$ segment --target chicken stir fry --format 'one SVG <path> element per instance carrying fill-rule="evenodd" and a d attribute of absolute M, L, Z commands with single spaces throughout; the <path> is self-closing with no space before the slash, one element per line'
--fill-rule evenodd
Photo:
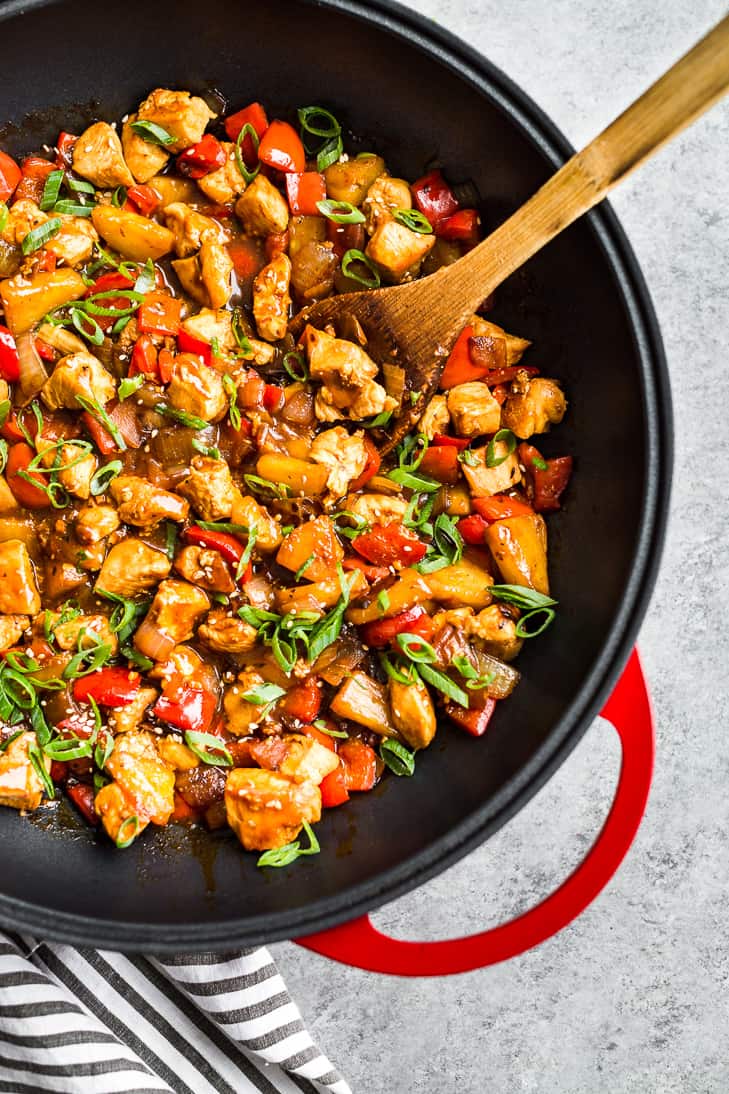
<path fill-rule="evenodd" d="M 548 577 L 546 514 L 559 508 L 572 468 L 572 457 L 545 458 L 532 441 L 562 420 L 567 404 L 560 384 L 529 363 L 529 344 L 478 313 L 463 331 L 417 428 L 383 461 L 376 443 L 411 395 L 403 368 L 373 358 L 364 330 L 290 326 L 303 307 L 328 295 L 405 282 L 456 260 L 480 239 L 479 213 L 462 206 L 439 170 L 411 182 L 393 176 L 376 153 L 344 154 L 340 122 L 320 106 L 299 109 L 297 126 L 268 116 L 259 102 L 223 117 L 191 92 L 156 88 L 121 124 L 99 119 L 79 135 L 61 132 L 53 152 L 16 161 L 0 151 L 0 805 L 29 812 L 68 797 L 86 820 L 124 849 L 150 827 L 178 823 L 229 829 L 263 866 L 281 866 L 320 849 L 313 828 L 325 810 L 373 788 L 385 772 L 412 776 L 416 754 L 449 726 L 478 738 L 520 678 L 511 662 L 556 616 Z"/>

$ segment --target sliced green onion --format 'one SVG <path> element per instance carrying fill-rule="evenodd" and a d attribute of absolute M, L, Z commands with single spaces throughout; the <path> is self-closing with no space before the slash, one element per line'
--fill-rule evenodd
<path fill-rule="evenodd" d="M 515 632 L 518 637 L 526 639 L 536 637 L 542 634 L 552 623 L 556 615 L 554 609 L 550 607 L 540 607 L 529 612 L 520 619 L 516 625 Z M 543 616 L 543 622 L 536 629 L 532 629 L 528 624 L 528 620 L 533 620 Z"/>
<path fill-rule="evenodd" d="M 45 212 L 51 210 L 56 203 L 58 199 L 64 176 L 64 170 L 55 170 L 50 172 L 46 179 L 39 205 L 40 210 Z"/>
<path fill-rule="evenodd" d="M 297 570 L 294 576 L 295 583 L 299 581 L 306 571 L 312 564 L 315 560 L 313 554 L 305 560 Z"/>
<path fill-rule="evenodd" d="M 62 226 L 62 221 L 58 216 L 50 219 L 32 230 L 26 235 L 21 244 L 22 253 L 27 256 L 42 247 L 56 235 Z"/>
<path fill-rule="evenodd" d="M 277 484 L 254 474 L 244 474 L 244 481 L 253 493 L 257 493 L 265 496 L 270 494 L 273 498 L 282 499 L 290 496 L 290 490 L 285 484 Z"/>
<path fill-rule="evenodd" d="M 378 593 L 377 600 L 378 606 L 382 615 L 386 613 L 390 606 L 390 598 L 387 590 L 383 590 Z"/>
<path fill-rule="evenodd" d="M 317 201 L 316 206 L 319 212 L 328 219 L 337 224 L 356 224 L 365 222 L 365 216 L 359 209 L 352 204 L 346 201 L 339 201 L 331 199 Z"/>
<path fill-rule="evenodd" d="M 0 428 L 4 425 L 7 420 L 11 407 L 11 403 L 9 399 L 0 401 Z"/>
<path fill-rule="evenodd" d="M 401 632 L 396 637 L 397 642 L 406 657 L 419 665 L 423 663 L 431 664 L 437 661 L 437 655 L 432 645 L 419 636 L 408 632 Z"/>
<path fill-rule="evenodd" d="M 349 735 L 346 731 L 333 728 L 323 719 L 316 719 L 313 724 L 316 729 L 330 737 L 340 739 L 348 739 Z"/>
<path fill-rule="evenodd" d="M 170 560 L 174 559 L 178 538 L 178 527 L 172 522 L 168 520 L 165 524 L 165 552 Z"/>
<path fill-rule="evenodd" d="M 466 687 L 470 690 L 479 690 L 489 685 L 494 680 L 494 674 L 492 673 L 481 675 L 466 656 L 462 654 L 452 657 L 451 664 L 467 682 Z"/>
<path fill-rule="evenodd" d="M 7 442 L 4 438 L 0 438 L 0 475 L 4 472 L 7 463 L 8 453 L 8 446 Z"/>
<path fill-rule="evenodd" d="M 431 664 L 419 663 L 418 670 L 424 681 L 430 684 L 449 698 L 453 700 L 463 707 L 468 709 L 469 703 L 467 694 L 459 687 L 447 676 L 438 670 L 434 669 Z"/>
<path fill-rule="evenodd" d="M 394 412 L 391 410 L 382 412 L 369 420 L 363 420 L 358 423 L 363 429 L 371 429 L 380 428 L 388 424 L 392 418 Z"/>
<path fill-rule="evenodd" d="M 241 415 L 237 405 L 237 387 L 232 377 L 226 373 L 222 379 L 224 390 L 229 397 L 229 407 L 228 412 L 232 428 L 236 431 L 240 430 L 241 424 Z"/>
<path fill-rule="evenodd" d="M 341 131 L 341 125 L 333 114 L 324 108 L 317 106 L 308 106 L 297 109 L 297 113 L 302 132 L 302 138 L 305 132 L 318 137 L 327 138 L 338 135 Z"/>
<path fill-rule="evenodd" d="M 216 460 L 220 460 L 221 456 L 220 448 L 213 446 L 207 446 L 195 437 L 193 437 L 191 441 L 191 447 L 197 452 L 203 455 Z"/>
<path fill-rule="evenodd" d="M 341 267 L 342 272 L 345 276 L 369 289 L 378 288 L 381 283 L 380 274 L 371 259 L 360 250 L 356 249 L 350 249 L 343 255 Z M 362 263 L 370 272 L 371 276 L 368 278 L 351 269 L 353 263 Z"/>
<path fill-rule="evenodd" d="M 111 202 L 114 207 L 119 208 L 123 207 L 127 200 L 127 188 L 124 186 L 119 186 L 111 193 Z"/>
<path fill-rule="evenodd" d="M 151 259 L 147 259 L 145 266 L 136 278 L 134 286 L 134 292 L 143 295 L 152 291 L 156 286 L 156 270 L 154 264 Z"/>
<path fill-rule="evenodd" d="M 94 751 L 94 761 L 97 767 L 103 771 L 114 749 L 114 739 L 110 732 L 103 735 L 103 741 L 96 744 Z M 91 696 L 89 700 L 93 703 L 95 710 L 95 715 L 98 710 L 95 702 Z"/>
<path fill-rule="evenodd" d="M 145 376 L 140 373 L 133 377 L 126 377 L 120 382 L 117 393 L 120 403 L 140 389 L 145 380 Z"/>
<path fill-rule="evenodd" d="M 265 705 L 274 702 L 286 694 L 285 689 L 273 683 L 265 683 L 254 686 L 243 694 L 243 698 L 248 702 L 257 705 Z"/>
<path fill-rule="evenodd" d="M 57 737 L 46 744 L 43 751 L 50 759 L 62 762 L 85 758 L 92 754 L 92 746 L 90 740 L 82 740 L 77 737 L 63 738 Z"/>
<path fill-rule="evenodd" d="M 433 227 L 423 213 L 415 209 L 398 209 L 393 214 L 395 220 L 414 232 L 420 234 L 431 234 L 433 231 Z"/>
<path fill-rule="evenodd" d="M 493 468 L 502 464 L 516 450 L 517 439 L 514 433 L 508 429 L 501 429 L 497 431 L 489 442 L 486 450 L 485 461 L 486 467 Z M 505 445 L 506 449 L 506 453 L 501 456 L 497 456 L 495 447 L 497 443 Z"/>
<path fill-rule="evenodd" d="M 131 845 L 138 834 L 140 829 L 140 822 L 137 814 L 126 818 L 119 827 L 115 843 L 118 849 L 126 849 Z"/>
<path fill-rule="evenodd" d="M 162 127 L 153 122 L 142 120 L 138 120 L 130 123 L 130 127 L 136 134 L 144 139 L 148 143 L 157 145 L 165 148 L 175 144 L 177 138 Z"/>
<path fill-rule="evenodd" d="M 302 354 L 294 351 L 290 351 L 283 356 L 283 367 L 292 380 L 296 382 L 305 383 L 309 378 L 309 373 L 307 365 Z"/>
<path fill-rule="evenodd" d="M 541 456 L 537 455 L 531 458 L 531 463 L 537 470 L 544 471 L 548 471 L 548 463 Z"/>
<path fill-rule="evenodd" d="M 510 584 L 495 584 L 489 587 L 489 594 L 495 599 L 512 604 L 521 609 L 529 611 L 539 608 L 544 608 L 558 605 L 557 601 L 526 586 Z"/>
<path fill-rule="evenodd" d="M 94 206 L 76 203 L 69 200 L 59 200 L 53 207 L 54 213 L 78 217 L 91 217 Z"/>
<path fill-rule="evenodd" d="M 429 446 L 428 438 L 422 433 L 408 434 L 397 447 L 396 452 L 399 467 L 408 471 L 416 471 L 419 467 Z"/>
<path fill-rule="evenodd" d="M 103 406 L 95 399 L 90 398 L 77 394 L 76 397 L 77 402 L 110 433 L 117 447 L 122 451 L 126 451 L 127 446 L 121 433 L 116 425 L 111 419 Z"/>
<path fill-rule="evenodd" d="M 66 176 L 64 184 L 68 190 L 74 193 L 87 194 L 93 195 L 95 192 L 95 188 L 90 182 Z"/>
<path fill-rule="evenodd" d="M 242 143 L 247 135 L 250 137 L 257 155 L 260 142 L 260 139 L 256 130 L 250 123 L 246 123 L 240 131 L 236 139 L 234 152 L 236 164 L 240 173 L 248 185 L 252 182 L 258 174 L 260 170 L 260 164 L 257 164 L 255 168 L 249 169 L 245 163 L 242 154 Z"/>
<path fill-rule="evenodd" d="M 186 426 L 199 430 L 206 429 L 209 423 L 198 417 L 165 404 L 161 403 L 154 405 L 154 410 L 158 413 L 171 418 Z"/>
<path fill-rule="evenodd" d="M 96 496 L 103 494 L 107 491 L 109 485 L 121 472 L 123 467 L 122 462 L 118 460 L 114 460 L 98 469 L 91 480 L 90 487 L 90 491 L 91 495 Z"/>
<path fill-rule="evenodd" d="M 139 307 L 144 301 L 144 294 L 131 289 L 117 289 L 96 293 L 89 297 L 77 306 L 92 315 L 96 316 L 116 318 L 127 316 L 137 311 Z M 129 307 L 108 307 L 98 303 L 98 301 L 122 299 L 129 300 Z"/>
<path fill-rule="evenodd" d="M 241 307 L 234 307 L 231 317 L 231 330 L 241 353 L 244 355 L 250 355 L 253 351 L 244 327 L 243 314 Z"/>
<path fill-rule="evenodd" d="M 412 474 L 411 472 L 401 468 L 396 468 L 386 474 L 388 478 L 400 485 L 418 492 L 425 493 L 435 493 L 441 488 L 441 484 L 434 480 L 418 475 Z"/>
<path fill-rule="evenodd" d="M 233 759 L 230 753 L 220 738 L 208 733 L 189 730 L 184 733 L 185 742 L 192 752 L 205 763 L 211 766 L 222 767 L 233 767 Z"/>
<path fill-rule="evenodd" d="M 213 521 L 206 522 L 204 521 L 196 521 L 197 526 L 205 530 L 222 531 L 238 535 L 243 535 L 247 536 L 249 533 L 249 529 L 247 526 L 231 522 Z"/>
<path fill-rule="evenodd" d="M 370 530 L 370 526 L 366 519 L 355 513 L 347 510 L 339 510 L 331 519 L 337 534 L 349 539 L 353 539 L 362 534 Z M 342 519 L 353 521 L 354 527 L 341 526 L 339 522 Z"/>
<path fill-rule="evenodd" d="M 6 227 L 9 214 L 8 205 L 4 202 L 0 202 L 0 233 L 2 233 Z"/>
<path fill-rule="evenodd" d="M 327 168 L 338 161 L 343 152 L 343 145 L 341 135 L 336 135 L 327 140 L 320 148 L 317 153 L 317 169 L 320 173 L 324 172 Z"/>
<path fill-rule="evenodd" d="M 415 759 L 414 752 L 398 741 L 391 738 L 384 738 L 380 745 L 380 756 L 384 763 L 395 775 L 400 777 L 413 775 L 415 770 Z"/>
<path fill-rule="evenodd" d="M 320 845 L 309 823 L 304 821 L 303 828 L 309 840 L 309 847 L 302 848 L 299 839 L 282 847 L 266 851 L 257 859 L 257 866 L 261 867 L 265 866 L 278 868 L 287 866 L 300 857 L 320 853 Z"/>
<path fill-rule="evenodd" d="M 87 341 L 94 345 L 98 346 L 103 343 L 105 335 L 96 320 L 78 307 L 75 307 L 70 310 L 70 318 L 73 325 L 77 332 Z"/>
<path fill-rule="evenodd" d="M 45 790 L 46 794 L 49 799 L 55 799 L 55 788 L 48 772 L 46 768 L 43 754 L 37 744 L 33 743 L 28 749 L 28 757 Z"/>

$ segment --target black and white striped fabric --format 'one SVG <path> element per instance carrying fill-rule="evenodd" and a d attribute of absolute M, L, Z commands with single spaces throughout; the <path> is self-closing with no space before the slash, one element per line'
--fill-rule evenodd
<path fill-rule="evenodd" d="M 258 1094 L 351 1094 L 350 1087 L 313 1042 L 266 948 L 226 954 L 205 953 L 158 959 L 51 944 L 0 932 L 0 1094 Z"/>

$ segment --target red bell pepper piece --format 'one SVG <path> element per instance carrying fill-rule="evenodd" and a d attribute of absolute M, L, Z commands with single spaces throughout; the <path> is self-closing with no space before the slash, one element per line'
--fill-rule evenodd
<path fill-rule="evenodd" d="M 53 760 L 51 761 L 50 776 L 54 784 L 57 784 L 65 781 L 67 774 L 67 764 L 64 762 Z"/>
<path fill-rule="evenodd" d="M 429 628 L 432 635 L 432 621 L 422 606 L 416 606 L 394 616 L 364 624 L 360 628 L 360 632 L 365 643 L 376 648 L 383 648 L 400 633 L 418 633 L 427 640 L 426 635 L 417 630 L 418 627 L 425 629 Z M 423 617 L 427 617 L 426 624 Z"/>
<path fill-rule="evenodd" d="M 481 515 L 475 513 L 459 520 L 457 527 L 465 543 L 472 545 L 483 545 L 485 541 L 485 533 L 488 527 L 487 523 Z"/>
<path fill-rule="evenodd" d="M 234 565 L 238 564 L 245 551 L 245 544 L 232 534 L 210 529 L 204 529 L 195 524 L 183 530 L 182 538 L 188 543 L 218 551 L 226 562 Z"/>
<path fill-rule="evenodd" d="M 287 198 L 292 215 L 319 216 L 320 212 L 317 206 L 317 202 L 324 200 L 326 196 L 326 184 L 324 176 L 318 172 L 305 171 L 301 173 L 290 173 L 286 175 L 286 188 Z"/>
<path fill-rule="evenodd" d="M 452 721 L 470 735 L 476 737 L 482 736 L 486 731 L 496 706 L 496 699 L 487 698 L 483 707 L 479 709 L 466 709 L 455 703 L 448 701 L 445 706 L 445 711 Z"/>
<path fill-rule="evenodd" d="M 434 631 L 434 624 L 431 616 L 425 613 L 416 619 L 408 624 L 406 628 L 407 633 L 419 636 L 429 643 L 432 638 Z M 400 647 L 395 638 L 391 639 L 390 644 L 395 652 L 400 652 Z M 414 645 L 414 650 L 420 648 Z"/>
<path fill-rule="evenodd" d="M 439 434 L 435 434 L 432 441 L 433 446 L 451 446 L 461 451 L 468 447 L 471 442 L 470 438 L 462 438 Z"/>
<path fill-rule="evenodd" d="M 57 351 L 39 338 L 35 338 L 35 347 L 36 351 L 43 361 L 50 363 L 55 363 L 59 355 Z"/>
<path fill-rule="evenodd" d="M 15 200 L 28 199 L 39 202 L 43 193 L 45 182 L 49 174 L 56 169 L 55 164 L 40 157 L 31 156 L 26 158 L 21 165 L 21 171 L 22 177 L 15 190 Z"/>
<path fill-rule="evenodd" d="M 177 159 L 177 167 L 182 175 L 195 179 L 199 179 L 212 172 L 224 166 L 227 158 L 226 153 L 221 144 L 212 134 L 206 133 L 198 143 L 192 146 L 179 155 Z"/>
<path fill-rule="evenodd" d="M 325 777 L 320 784 L 322 808 L 330 808 L 338 806 L 349 801 L 349 795 L 346 783 L 347 777 L 346 772 L 341 762 L 339 767 Z"/>
<path fill-rule="evenodd" d="M 457 212 L 459 208 L 458 202 L 439 170 L 434 170 L 412 184 L 411 189 L 416 206 L 428 220 L 434 229 L 443 221 Z"/>
<path fill-rule="evenodd" d="M 371 584 L 385 579 L 390 576 L 390 571 L 389 567 L 384 567 L 376 566 L 366 562 L 359 558 L 351 557 L 343 559 L 342 566 L 344 571 L 348 571 L 359 570 Z"/>
<path fill-rule="evenodd" d="M 93 698 L 98 705 L 112 707 L 126 706 L 133 701 L 140 687 L 140 673 L 121 667 L 107 667 L 74 680 L 72 689 L 73 697 L 77 702 L 88 703 Z"/>
<path fill-rule="evenodd" d="M 35 268 L 37 272 L 52 272 L 56 269 L 57 261 L 57 256 L 47 251 L 42 251 L 39 257 Z"/>
<path fill-rule="evenodd" d="M 301 139 L 293 127 L 287 122 L 275 119 L 270 123 L 260 143 L 258 151 L 259 162 L 268 166 L 287 173 L 303 173 L 306 168 L 306 155 Z"/>
<path fill-rule="evenodd" d="M 7 483 L 14 497 L 22 506 L 32 509 L 39 509 L 48 507 L 50 503 L 46 490 L 42 488 L 47 485 L 46 479 L 36 471 L 28 471 L 29 464 L 38 455 L 26 442 L 20 442 L 9 448 L 5 472 Z M 29 475 L 32 481 L 20 476 L 21 472 Z M 35 486 L 32 482 L 37 482 L 40 486 Z"/>
<path fill-rule="evenodd" d="M 0 201 L 5 202 L 12 196 L 17 186 L 21 179 L 21 170 L 17 163 L 7 154 L 0 151 Z"/>
<path fill-rule="evenodd" d="M 18 380 L 20 375 L 19 360 L 15 339 L 7 327 L 0 325 L 0 377 L 9 382 L 14 382 Z"/>
<path fill-rule="evenodd" d="M 137 313 L 137 324 L 140 332 L 176 336 L 180 328 L 180 322 L 182 301 L 162 292 L 154 291 L 147 294 Z"/>
<path fill-rule="evenodd" d="M 332 752 L 337 752 L 336 740 L 329 734 L 318 728 L 312 724 L 303 724 L 298 731 L 298 732 L 313 739 L 323 747 Z M 337 729 L 337 726 L 332 722 L 327 722 L 327 726 L 332 729 Z"/>
<path fill-rule="evenodd" d="M 227 249 L 233 264 L 237 279 L 244 282 L 252 279 L 258 274 L 265 264 L 264 257 L 261 253 L 256 241 L 243 236 L 236 239 L 227 245 Z"/>
<path fill-rule="evenodd" d="M 148 185 L 136 185 L 127 190 L 127 199 L 132 202 L 141 215 L 149 217 L 157 208 L 161 202 L 161 197 L 154 188 Z"/>
<path fill-rule="evenodd" d="M 244 125 L 249 124 L 255 131 L 259 139 L 263 137 L 268 127 L 268 120 L 263 106 L 259 102 L 255 102 L 226 118 L 224 125 L 227 136 L 232 141 L 236 141 Z M 256 150 L 251 136 L 247 134 L 241 143 L 241 150 L 244 161 L 248 166 L 256 163 Z"/>
<path fill-rule="evenodd" d="M 158 355 L 158 369 L 160 381 L 164 384 L 169 383 L 172 379 L 174 368 L 174 356 L 171 351 L 165 349 L 161 349 Z"/>
<path fill-rule="evenodd" d="M 508 396 L 509 391 L 505 384 L 499 383 L 491 388 L 491 393 L 501 407 Z"/>
<path fill-rule="evenodd" d="M 74 146 L 78 139 L 76 135 L 63 131 L 59 135 L 56 144 L 57 154 L 55 160 L 55 164 L 56 168 L 63 169 L 70 167 L 72 162 L 72 154 Z"/>
<path fill-rule="evenodd" d="M 271 413 L 279 410 L 283 407 L 285 400 L 284 389 L 275 385 L 266 384 L 263 393 L 263 405 L 265 409 Z"/>
<path fill-rule="evenodd" d="M 87 822 L 93 826 L 98 825 L 100 818 L 96 812 L 94 803 L 95 799 L 94 791 L 92 787 L 86 784 L 79 783 L 75 783 L 67 787 L 67 792 L 69 797 Z"/>
<path fill-rule="evenodd" d="M 157 347 L 149 335 L 143 334 L 138 337 L 135 343 L 128 371 L 129 378 L 140 374 L 158 378 L 158 352 Z"/>
<path fill-rule="evenodd" d="M 210 692 L 194 687 L 184 682 L 172 682 L 165 689 L 153 708 L 154 716 L 185 731 L 207 732 L 212 721 L 216 705 L 216 698 Z"/>
<path fill-rule="evenodd" d="M 322 698 L 321 688 L 317 676 L 309 676 L 308 678 L 290 689 L 282 700 L 279 709 L 304 723 L 311 723 L 318 717 L 321 706 Z"/>
<path fill-rule="evenodd" d="M 513 517 L 532 514 L 533 510 L 527 502 L 518 498 L 503 494 L 497 494 L 486 498 L 472 498 L 472 505 L 476 512 L 488 523 Z"/>
<path fill-rule="evenodd" d="M 473 336 L 473 330 L 472 326 L 466 326 L 454 345 L 440 379 L 440 389 L 445 390 L 461 384 L 482 379 L 486 376 L 489 370 L 488 366 L 475 365 L 472 359 L 469 344 Z"/>
<path fill-rule="evenodd" d="M 474 209 L 461 209 L 452 215 L 440 221 L 436 228 L 436 235 L 447 240 L 464 242 L 473 244 L 478 242 L 480 221 L 478 212 Z"/>
<path fill-rule="evenodd" d="M 518 449 L 518 455 L 527 472 L 528 490 L 535 512 L 544 512 L 555 511 L 561 508 L 561 496 L 568 484 L 573 470 L 573 458 L 569 456 L 553 458 L 545 461 L 537 449 L 528 443 L 521 443 Z M 546 469 L 537 465 L 546 463 Z"/>
<path fill-rule="evenodd" d="M 362 472 L 350 485 L 349 489 L 351 493 L 355 493 L 363 487 L 379 470 L 381 463 L 381 458 L 378 450 L 374 443 L 368 435 L 365 435 L 364 439 L 367 461 Z"/>
<path fill-rule="evenodd" d="M 459 480 L 461 472 L 460 464 L 458 459 L 459 449 L 451 445 L 432 445 L 426 450 L 419 466 L 420 471 L 441 483 L 453 485 Z"/>
<path fill-rule="evenodd" d="M 360 739 L 352 737 L 340 744 L 338 752 L 342 764 L 345 770 L 345 784 L 348 790 L 360 792 L 371 790 L 376 783 L 378 766 L 376 753 L 372 748 Z"/>
<path fill-rule="evenodd" d="M 11 443 L 15 443 L 25 441 L 25 436 L 18 423 L 20 419 L 28 435 L 33 439 L 37 436 L 38 428 L 35 416 L 27 407 L 19 411 L 13 408 L 0 430 L 0 435 Z"/>
<path fill-rule="evenodd" d="M 117 446 L 115 441 L 107 429 L 90 414 L 85 410 L 81 415 L 81 422 L 96 446 L 102 455 L 109 455 L 117 451 Z"/>
<path fill-rule="evenodd" d="M 410 565 L 421 560 L 427 552 L 427 545 L 419 540 L 415 534 L 400 524 L 395 523 L 387 525 L 374 525 L 371 530 L 358 536 L 351 543 L 358 554 L 376 565 L 390 566 L 396 563 Z"/>
<path fill-rule="evenodd" d="M 85 299 L 98 293 L 107 292 L 117 289 L 126 290 L 133 289 L 134 280 L 117 271 L 113 271 L 102 275 L 94 281 L 93 285 L 89 286 L 85 294 Z M 120 297 L 117 302 L 111 298 L 104 302 L 105 306 L 122 307 L 128 306 L 128 298 Z"/>
<path fill-rule="evenodd" d="M 180 352 L 192 353 L 201 357 L 206 364 L 210 364 L 212 348 L 210 344 L 203 341 L 189 334 L 184 328 L 180 328 L 177 334 L 177 342 Z"/>

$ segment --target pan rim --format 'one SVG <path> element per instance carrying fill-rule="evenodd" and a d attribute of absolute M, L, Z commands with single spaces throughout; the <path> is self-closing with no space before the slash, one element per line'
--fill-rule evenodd
<path fill-rule="evenodd" d="M 434 842 L 392 868 L 304 907 L 247 918 L 161 925 L 98 919 L 55 911 L 0 894 L 0 925 L 65 942 L 127 951 L 164 953 L 255 945 L 322 931 L 369 912 L 421 885 L 471 852 L 499 829 L 540 790 L 576 746 L 600 710 L 628 658 L 649 603 L 659 567 L 666 528 L 673 456 L 671 401 L 665 353 L 650 295 L 627 237 L 609 203 L 604 202 L 585 217 L 600 246 L 630 320 L 641 375 L 646 444 L 642 525 L 620 608 L 598 658 L 580 690 L 527 765 L 504 784 L 488 803 Z M 532 99 L 486 57 L 421 14 L 389 0 L 303 0 L 371 24 L 433 58 L 502 109 L 556 169 L 575 151 L 559 129 Z M 60 4 L 64 0 L 7 0 L 0 10 L 0 22 L 24 12 Z"/>

